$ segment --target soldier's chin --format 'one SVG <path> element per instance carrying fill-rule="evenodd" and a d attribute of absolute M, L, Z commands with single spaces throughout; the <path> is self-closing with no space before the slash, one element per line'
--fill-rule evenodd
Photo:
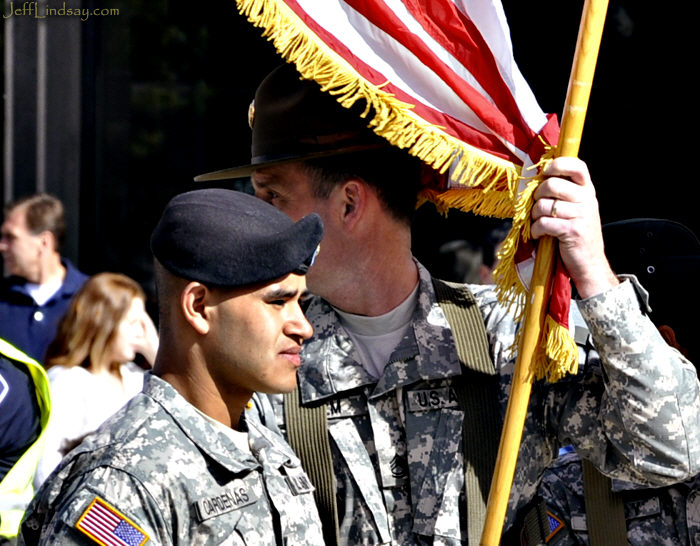
<path fill-rule="evenodd" d="M 298 384 L 297 379 L 295 373 L 293 380 L 288 381 L 283 383 L 281 382 L 277 384 L 274 388 L 270 388 L 265 394 L 287 394 L 295 390 Z"/>

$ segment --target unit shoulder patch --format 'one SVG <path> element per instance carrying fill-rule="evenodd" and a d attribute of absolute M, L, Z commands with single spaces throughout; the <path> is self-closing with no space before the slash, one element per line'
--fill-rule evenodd
<path fill-rule="evenodd" d="M 560 531 L 564 528 L 564 524 L 562 520 L 556 516 L 550 511 L 548 509 L 547 513 L 547 517 L 549 525 L 549 533 L 545 540 L 546 544 Z"/>

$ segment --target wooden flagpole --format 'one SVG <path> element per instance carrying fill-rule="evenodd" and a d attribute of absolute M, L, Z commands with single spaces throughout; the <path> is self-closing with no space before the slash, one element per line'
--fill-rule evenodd
<path fill-rule="evenodd" d="M 550 291 L 556 246 L 556 238 L 544 237 L 538 243 L 536 258 L 527 308 L 523 325 L 524 330 L 515 367 L 512 385 L 494 473 L 488 499 L 486 519 L 481 541 L 482 546 L 497 546 L 500 542 L 528 406 L 534 374 L 531 368 L 531 362 L 540 337 L 546 311 L 546 302 Z M 577 156 L 578 152 L 607 10 L 608 0 L 585 0 L 562 120 L 561 128 L 556 152 L 556 156 Z"/>

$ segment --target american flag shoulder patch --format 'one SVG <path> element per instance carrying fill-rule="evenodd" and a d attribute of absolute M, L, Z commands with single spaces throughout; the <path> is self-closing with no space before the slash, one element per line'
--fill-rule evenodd
<path fill-rule="evenodd" d="M 126 516 L 99 497 L 95 497 L 88 506 L 75 524 L 76 528 L 97 543 L 103 546 L 142 546 L 150 539 L 148 535 Z"/>

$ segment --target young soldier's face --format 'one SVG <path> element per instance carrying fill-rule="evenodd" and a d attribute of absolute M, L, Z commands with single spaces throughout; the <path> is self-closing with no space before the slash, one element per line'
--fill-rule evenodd
<path fill-rule="evenodd" d="M 313 331 L 300 308 L 300 300 L 307 290 L 304 275 L 290 274 L 285 277 L 267 285 L 244 289 L 213 291 L 219 301 L 211 308 L 212 340 L 214 344 L 214 357 L 208 364 L 217 384 L 232 393 L 250 394 L 254 392 L 275 393 L 289 392 L 297 386 L 296 373 L 301 364 L 300 353 L 302 342 L 311 337 Z"/>

